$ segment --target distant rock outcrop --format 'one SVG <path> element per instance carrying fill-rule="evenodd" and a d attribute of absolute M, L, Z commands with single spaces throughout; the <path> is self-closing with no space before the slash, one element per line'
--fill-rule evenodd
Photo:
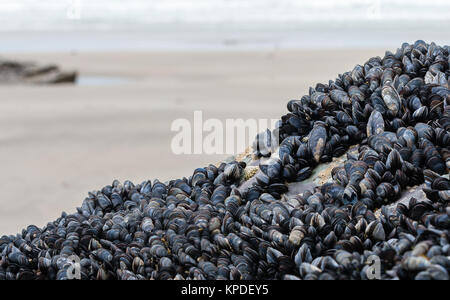
<path fill-rule="evenodd" d="M 47 84 L 70 83 L 76 83 L 77 73 L 76 71 L 66 71 L 60 70 L 58 66 L 52 65 L 40 65 L 30 62 L 21 62 L 10 60 L 0 59 L 0 84 L 19 84 L 23 83 L 28 84 Z"/>

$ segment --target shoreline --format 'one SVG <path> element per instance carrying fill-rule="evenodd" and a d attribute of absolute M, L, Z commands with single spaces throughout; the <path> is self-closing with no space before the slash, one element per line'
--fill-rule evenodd
<path fill-rule="evenodd" d="M 142 29 L 88 30 L 73 29 L 69 30 L 32 30 L 0 31 L 0 37 L 3 42 L 0 48 L 0 53 L 45 53 L 60 52 L 85 53 L 94 52 L 98 53 L 111 52 L 172 52 L 176 53 L 197 52 L 248 52 L 271 51 L 313 51 L 319 49 L 330 51 L 356 49 L 362 51 L 378 48 L 383 50 L 400 47 L 403 42 L 412 43 L 420 39 L 442 45 L 450 45 L 450 40 L 444 26 L 438 21 L 434 26 L 419 24 L 415 28 L 390 25 L 371 27 L 362 27 L 354 26 L 333 28 L 329 23 L 326 27 L 313 26 L 309 27 L 267 28 L 205 28 L 201 27 L 195 28 L 178 27 L 170 28 L 162 27 Z"/>

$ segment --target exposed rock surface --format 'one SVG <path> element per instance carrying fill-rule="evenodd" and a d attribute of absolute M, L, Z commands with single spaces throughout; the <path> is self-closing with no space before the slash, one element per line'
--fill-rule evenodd
<path fill-rule="evenodd" d="M 311 177 L 303 181 L 290 183 L 288 185 L 289 191 L 284 195 L 287 197 L 294 197 L 302 194 L 306 191 L 311 191 L 315 188 L 332 181 L 332 170 L 337 167 L 342 167 L 347 157 L 347 152 L 345 155 L 333 159 L 332 162 L 320 164 L 314 171 Z M 243 153 L 225 160 L 228 162 L 236 161 L 240 162 L 244 162 L 248 165 L 244 171 L 244 181 L 239 188 L 240 192 L 245 193 L 256 181 L 255 177 L 260 171 L 257 167 L 262 159 L 252 156 L 250 148 Z M 386 207 L 393 212 L 399 203 L 408 204 L 411 198 L 415 198 L 419 201 L 425 201 L 427 198 L 422 189 L 427 186 L 424 184 L 413 187 L 411 187 L 402 192 L 402 197 Z M 349 149 L 348 153 L 353 154 L 358 154 L 357 147 L 356 146 Z M 376 215 L 379 215 L 379 210 Z M 275 153 L 279 153 L 276 150 Z"/>

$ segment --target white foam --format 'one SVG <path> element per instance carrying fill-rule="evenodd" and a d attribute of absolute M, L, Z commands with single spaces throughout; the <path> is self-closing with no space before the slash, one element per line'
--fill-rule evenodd
<path fill-rule="evenodd" d="M 128 28 L 145 28 L 153 25 L 168 24 L 192 24 L 225 28 L 230 25 L 243 27 L 262 28 L 292 24 L 300 26 L 310 23 L 324 23 L 328 26 L 338 26 L 343 23 L 350 22 L 356 22 L 363 26 L 367 23 L 383 23 L 388 22 L 393 25 L 402 26 L 405 22 L 421 22 L 423 27 L 428 22 L 442 22 L 442 26 L 449 27 L 450 15 L 450 2 L 446 0 L 324 0 L 317 1 L 303 0 L 129 0 L 125 1 L 121 0 L 0 0 L 0 30 L 43 30 L 93 28 L 101 29 Z M 68 10 L 78 3 L 79 3 L 81 20 L 71 20 L 68 16 Z"/>

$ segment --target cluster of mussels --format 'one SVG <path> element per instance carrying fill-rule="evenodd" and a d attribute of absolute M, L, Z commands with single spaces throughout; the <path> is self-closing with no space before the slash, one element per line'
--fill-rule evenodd
<path fill-rule="evenodd" d="M 450 164 L 450 56 L 450 48 L 419 41 L 412 45 L 405 44 L 395 53 L 387 52 L 384 58 L 373 58 L 327 84 L 319 84 L 300 100 L 291 100 L 288 105 L 289 113 L 282 117 L 274 132 L 268 131 L 257 136 L 257 145 L 271 145 L 275 133 L 279 138 L 279 147 L 276 151 L 255 147 L 261 162 L 257 174 L 247 180 L 245 163 L 237 161 L 196 169 L 191 177 L 163 183 L 147 181 L 137 185 L 127 181 L 122 184 L 117 181 L 99 191 L 90 193 L 76 213 L 62 216 L 42 229 L 32 225 L 15 236 L 3 236 L 0 240 L 0 279 L 73 279 L 75 256 L 80 279 L 356 279 L 449 279 L 450 263 L 450 182 L 447 177 Z M 329 182 L 298 195 L 288 196 L 289 184 L 308 179 L 317 165 L 346 154 L 347 159 L 343 165 L 333 169 Z M 395 203 L 410 187 L 416 187 L 422 196 Z M 373 260 L 379 261 L 379 274 L 373 268 Z M 247 189 L 241 188 L 245 180 L 252 183 Z M 350 146 L 356 147 L 356 152 L 348 151 Z"/>

